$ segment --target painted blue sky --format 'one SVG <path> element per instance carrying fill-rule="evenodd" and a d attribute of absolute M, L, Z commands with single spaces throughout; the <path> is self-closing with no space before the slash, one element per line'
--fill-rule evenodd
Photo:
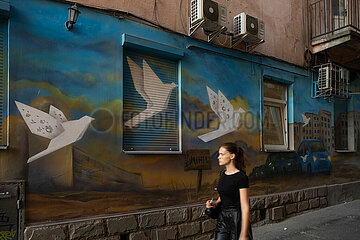
<path fill-rule="evenodd" d="M 204 50 L 193 48 L 192 51 L 187 51 L 182 66 L 191 75 L 187 78 L 183 79 L 183 88 L 189 95 L 197 97 L 204 105 L 208 105 L 209 101 L 206 86 L 208 86 L 217 93 L 219 89 L 230 101 L 238 95 L 246 99 L 252 111 L 258 111 L 257 107 L 260 101 L 259 92 L 259 80 L 261 76 L 259 69 L 255 70 L 252 67 L 250 63 L 233 59 L 225 56 L 206 53 Z"/>
<path fill-rule="evenodd" d="M 312 83 L 311 78 L 296 78 L 294 86 L 294 103 L 295 107 L 294 116 L 294 122 L 303 122 L 302 118 L 302 114 L 307 112 L 311 113 L 318 114 L 320 110 L 328 111 L 332 113 L 332 125 L 334 122 L 333 103 L 326 100 L 322 98 L 313 98 L 311 94 L 312 87 Z"/>
<path fill-rule="evenodd" d="M 35 1 L 36 5 L 25 1 L 12 1 L 12 8 L 13 12 L 11 26 L 11 78 L 12 82 L 28 80 L 35 82 L 47 82 L 57 87 L 67 95 L 85 95 L 93 102 L 101 101 L 105 98 L 117 98 L 121 89 L 120 58 L 122 54 L 120 37 L 107 27 L 102 27 L 102 21 L 111 24 L 117 21 L 115 18 L 83 10 L 73 30 L 68 32 L 64 24 L 67 19 L 67 10 L 66 5 L 55 3 L 51 4 L 47 1 Z M 35 97 L 39 95 L 39 89 L 34 88 L 32 93 L 28 92 L 27 96 Z M 48 93 L 40 92 L 40 96 Z"/>
<path fill-rule="evenodd" d="M 43 82 L 49 83 L 60 89 L 63 93 L 72 96 L 86 95 L 89 100 L 94 103 L 115 99 L 121 97 L 122 85 L 122 57 L 121 36 L 122 32 L 130 32 L 134 23 L 130 23 L 125 20 L 119 20 L 111 16 L 100 14 L 81 8 L 81 13 L 72 31 L 68 31 L 64 25 L 67 18 L 67 7 L 63 4 L 40 0 L 29 2 L 16 0 L 12 4 L 14 14 L 12 15 L 11 50 L 12 59 L 11 70 L 11 79 L 13 83 L 20 81 Z M 188 50 L 182 62 L 183 69 L 191 74 L 193 78 L 201 78 L 205 80 L 202 84 L 186 84 L 186 78 L 182 87 L 189 95 L 198 97 L 203 104 L 208 105 L 208 98 L 206 90 L 206 84 L 215 91 L 221 90 L 229 100 L 239 95 L 245 98 L 251 107 L 257 106 L 259 101 L 258 92 L 254 93 L 248 89 L 258 89 L 260 74 L 259 70 L 254 70 L 250 63 L 242 62 L 223 56 Z M 174 41 L 174 37 L 166 32 L 159 33 L 150 28 L 143 27 L 141 34 L 151 33 L 151 38 L 177 46 L 184 44 Z M 44 96 L 50 94 L 46 90 L 33 87 L 27 89 L 27 95 L 21 94 L 22 101 L 28 102 L 39 96 Z M 14 91 L 13 96 L 21 97 Z M 254 81 L 248 81 L 249 77 Z"/>

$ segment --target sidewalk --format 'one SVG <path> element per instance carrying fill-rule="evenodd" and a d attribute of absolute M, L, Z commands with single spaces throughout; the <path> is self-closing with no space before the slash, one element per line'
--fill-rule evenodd
<path fill-rule="evenodd" d="M 297 216 L 293 217 L 278 223 L 264 225 L 253 229 L 254 240 L 333 240 L 356 240 L 360 239 L 360 200 L 356 200 L 354 201 L 313 211 Z"/>

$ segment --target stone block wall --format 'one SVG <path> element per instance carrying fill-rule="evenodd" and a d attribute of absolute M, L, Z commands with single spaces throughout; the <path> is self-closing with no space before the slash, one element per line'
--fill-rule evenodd
<path fill-rule="evenodd" d="M 46 240 L 50 239 L 61 240 L 95 239 L 110 240 L 168 240 L 172 239 L 185 240 L 209 240 L 213 238 L 216 225 L 216 220 L 210 219 L 204 214 L 204 204 L 197 204 L 183 206 L 151 210 L 105 217 L 92 218 L 66 222 L 27 226 L 25 230 L 25 240 Z M 254 227 L 265 224 L 280 221 L 286 218 L 312 210 L 334 205 L 360 198 L 360 181 L 350 183 L 322 186 L 294 191 L 252 197 L 250 198 L 251 212 L 251 221 Z"/>
<path fill-rule="evenodd" d="M 216 222 L 216 220 L 207 218 L 204 213 L 204 204 L 196 204 L 187 206 L 168 208 L 148 211 L 144 211 L 131 214 L 126 214 L 115 216 L 89 219 L 81 221 L 71 222 L 56 224 L 48 224 L 36 226 L 28 226 L 25 231 L 25 239 L 31 240 L 42 239 L 70 240 L 81 239 L 128 240 L 179 239 L 204 240 L 213 238 Z"/>

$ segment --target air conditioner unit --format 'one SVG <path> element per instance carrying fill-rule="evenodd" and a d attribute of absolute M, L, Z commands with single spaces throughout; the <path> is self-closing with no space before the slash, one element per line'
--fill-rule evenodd
<path fill-rule="evenodd" d="M 319 90 L 325 90 L 332 89 L 336 90 L 342 88 L 348 84 L 350 74 L 349 70 L 346 69 L 342 67 L 340 67 L 334 64 L 328 64 L 327 66 L 321 67 L 319 68 L 317 85 Z"/>
<path fill-rule="evenodd" d="M 314 89 L 315 97 L 323 97 L 328 98 L 332 97 L 349 98 L 349 89 L 350 73 L 347 69 L 330 62 L 325 64 L 320 65 L 318 71 L 318 76 L 317 80 L 313 82 Z"/>
<path fill-rule="evenodd" d="M 256 43 L 262 40 L 264 41 L 265 39 L 265 25 L 264 21 L 257 18 L 251 16 L 243 12 L 234 17 L 233 22 L 234 39 L 235 38 L 240 37 L 244 37 L 243 41 L 250 43 Z"/>
<path fill-rule="evenodd" d="M 202 26 L 205 31 L 211 32 L 216 31 L 227 24 L 227 11 L 226 6 L 211 0 L 191 0 L 191 10 L 190 25 L 192 26 L 202 21 L 203 21 Z"/>

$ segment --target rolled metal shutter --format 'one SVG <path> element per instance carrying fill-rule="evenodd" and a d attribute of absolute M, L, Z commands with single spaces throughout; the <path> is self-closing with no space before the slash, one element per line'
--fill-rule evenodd
<path fill-rule="evenodd" d="M 123 150 L 129 152 L 160 152 L 179 151 L 179 114 L 178 61 L 152 56 L 132 50 L 127 50 L 124 55 L 124 64 L 123 107 Z"/>

